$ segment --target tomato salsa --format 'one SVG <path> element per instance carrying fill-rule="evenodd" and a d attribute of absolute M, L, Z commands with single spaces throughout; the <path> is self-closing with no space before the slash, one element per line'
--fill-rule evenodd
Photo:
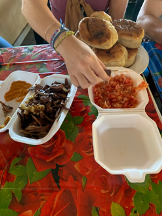
<path fill-rule="evenodd" d="M 104 82 L 101 82 L 97 84 L 93 87 L 94 97 L 94 102 L 99 106 L 102 108 L 132 108 L 136 107 L 138 103 L 137 96 L 137 95 L 139 91 L 148 87 L 148 84 L 144 81 L 143 81 L 136 87 L 134 87 L 132 78 L 127 76 L 123 74 L 121 74 L 110 78 L 110 79 L 108 83 Z"/>

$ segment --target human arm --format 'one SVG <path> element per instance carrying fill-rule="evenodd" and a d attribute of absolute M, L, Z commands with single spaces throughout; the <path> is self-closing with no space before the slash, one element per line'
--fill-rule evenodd
<path fill-rule="evenodd" d="M 137 23 L 138 23 L 142 26 L 145 31 L 145 35 L 152 40 L 161 44 L 162 44 L 162 22 L 159 18 L 162 14 L 162 0 L 145 0 L 141 8 L 137 18 Z"/>
<path fill-rule="evenodd" d="M 110 3 L 108 13 L 112 18 L 113 20 L 116 19 L 123 19 L 124 17 L 128 2 L 128 0 L 111 0 Z"/>
<path fill-rule="evenodd" d="M 68 72 L 71 78 L 72 82 L 75 86 L 80 86 L 83 88 L 88 88 L 91 84 L 95 84 L 99 82 L 101 77 L 105 81 L 109 79 L 108 75 L 104 72 L 104 66 L 94 53 L 86 44 L 79 40 L 74 36 L 68 36 L 59 44 L 57 50 L 63 57 L 65 61 Z M 40 35 L 45 39 L 45 33 L 48 27 L 53 24 L 48 30 L 46 34 L 46 39 L 49 43 L 51 38 L 56 29 L 60 28 L 61 24 L 57 20 L 47 6 L 47 0 L 22 0 L 22 13 L 26 18 L 32 28 Z M 66 33 L 62 33 L 58 39 L 56 40 L 56 44 L 65 34 Z"/>

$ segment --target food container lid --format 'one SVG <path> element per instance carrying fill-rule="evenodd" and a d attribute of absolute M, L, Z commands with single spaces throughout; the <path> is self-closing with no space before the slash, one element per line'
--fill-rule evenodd
<path fill-rule="evenodd" d="M 161 170 L 162 166 L 162 140 L 160 134 L 154 121 L 148 117 L 146 113 L 138 112 L 140 113 L 132 113 L 128 114 L 124 113 L 107 115 L 108 114 L 101 114 L 93 124 L 92 128 L 93 134 L 93 140 L 94 156 L 97 163 L 99 164 L 111 174 L 124 174 L 130 182 L 144 182 L 146 174 L 157 173 Z"/>

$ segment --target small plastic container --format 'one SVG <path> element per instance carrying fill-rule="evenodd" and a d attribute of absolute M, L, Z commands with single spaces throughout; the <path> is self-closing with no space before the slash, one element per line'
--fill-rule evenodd
<path fill-rule="evenodd" d="M 92 104 L 98 109 L 98 117 L 95 121 L 92 126 L 93 140 L 94 156 L 97 163 L 101 165 L 107 171 L 112 174 L 124 174 L 130 182 L 144 182 L 146 174 L 157 173 L 161 170 L 162 166 L 162 140 L 158 129 L 156 124 L 153 120 L 149 118 L 145 112 L 145 107 L 148 102 L 148 97 L 146 89 L 140 91 L 137 98 L 139 103 L 137 107 L 133 108 L 113 109 L 103 109 L 98 106 L 94 103 L 93 92 L 92 85 L 88 90 L 90 99 Z M 107 68 L 112 70 L 112 76 L 123 73 L 124 74 L 131 77 L 134 81 L 134 85 L 138 86 L 141 82 L 143 80 L 141 76 L 135 72 L 129 69 L 123 68 Z"/>
<path fill-rule="evenodd" d="M 10 137 L 14 140 L 20 142 L 27 144 L 33 145 L 37 145 L 42 144 L 46 142 L 58 131 L 66 116 L 69 110 L 65 109 L 61 109 L 60 113 L 54 122 L 51 128 L 46 136 L 40 139 L 34 139 L 25 137 L 24 135 L 19 132 L 19 119 L 17 114 L 20 110 L 17 108 L 22 104 L 26 104 L 27 101 L 31 94 L 34 94 L 31 92 L 29 92 L 21 103 L 18 103 L 13 100 L 8 102 L 4 101 L 4 95 L 7 90 L 7 85 L 9 89 L 12 82 L 18 80 L 23 80 L 32 84 L 32 85 L 37 84 L 44 86 L 47 84 L 50 85 L 54 82 L 56 81 L 64 84 L 65 78 L 67 78 L 69 83 L 71 87 L 70 91 L 67 96 L 67 98 L 65 102 L 66 106 L 66 108 L 70 108 L 71 105 L 75 95 L 77 88 L 73 85 L 71 83 L 69 75 L 54 74 L 46 77 L 42 79 L 37 74 L 26 72 L 20 71 L 16 71 L 7 77 L 7 79 L 0 85 L 1 89 L 1 100 L 7 105 L 13 106 L 13 112 L 8 114 L 12 117 L 9 122 L 4 128 L 0 129 L 0 132 L 6 131 L 8 128 Z M 0 110 L 1 120 L 1 124 L 2 124 L 5 118 L 2 109 Z"/>

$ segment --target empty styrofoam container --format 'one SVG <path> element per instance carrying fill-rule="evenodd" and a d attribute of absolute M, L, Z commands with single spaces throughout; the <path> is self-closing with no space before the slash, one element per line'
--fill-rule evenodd
<path fill-rule="evenodd" d="M 122 109 L 103 109 L 99 107 L 94 103 L 93 96 L 93 91 L 91 86 L 89 89 L 89 96 L 92 103 L 97 107 L 98 111 L 98 117 L 95 121 L 92 126 L 94 155 L 96 162 L 102 166 L 107 171 L 112 174 L 124 174 L 130 182 L 144 182 L 146 174 L 157 173 L 162 169 L 162 139 L 156 124 L 153 120 L 149 118 L 145 112 L 145 107 L 148 102 L 148 97 L 146 89 L 140 91 L 138 97 L 139 104 L 136 108 Z M 141 76 L 135 72 L 128 69 L 122 68 L 117 69 L 112 68 L 112 77 L 116 74 L 123 73 L 128 75 L 132 77 L 136 86 L 143 80 Z"/>

